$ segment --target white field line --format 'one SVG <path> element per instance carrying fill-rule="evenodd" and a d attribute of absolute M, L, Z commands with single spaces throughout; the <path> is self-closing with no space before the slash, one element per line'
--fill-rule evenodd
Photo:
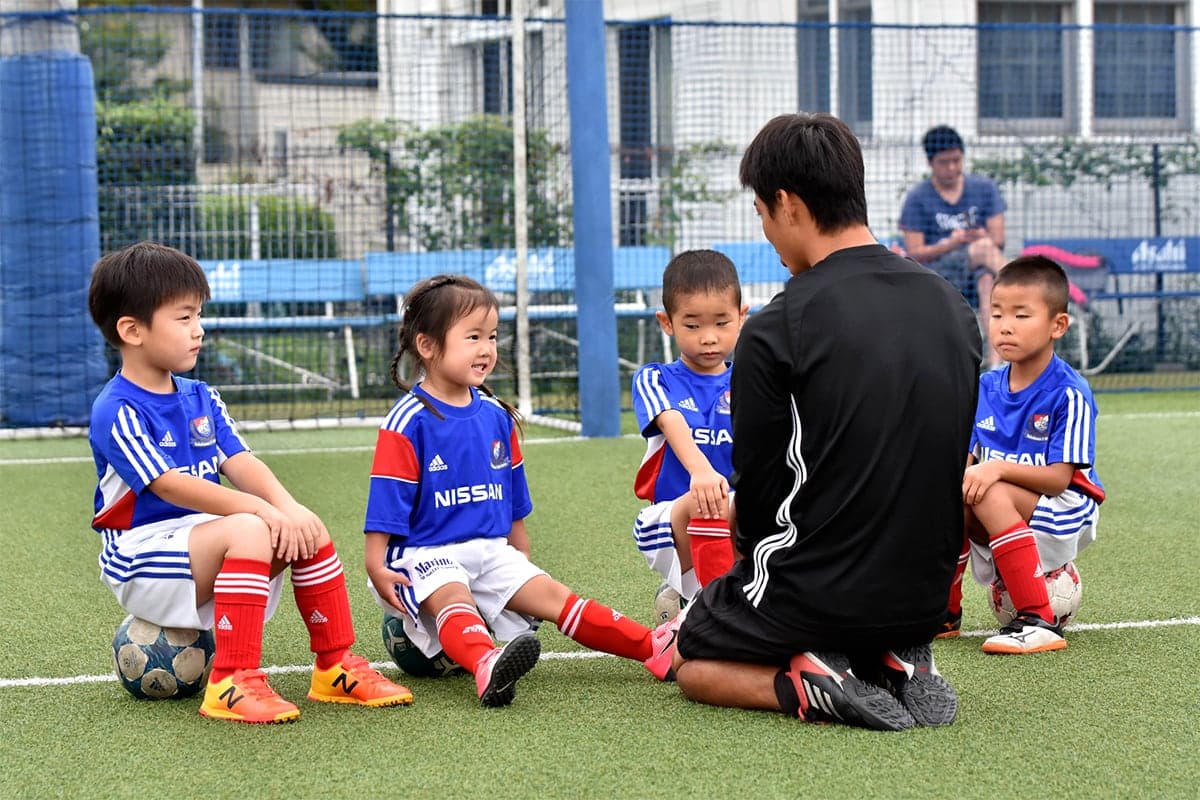
<path fill-rule="evenodd" d="M 360 445 L 358 446 L 341 446 L 302 448 L 253 450 L 256 455 L 281 456 L 332 453 L 372 452 L 375 445 Z M 91 456 L 76 456 L 72 457 L 0 459 L 0 467 L 11 466 L 50 465 L 88 463 L 94 462 Z M 576 436 L 565 436 L 527 439 L 522 442 L 522 447 L 586 441 L 588 437 Z M 642 438 L 636 434 L 626 434 L 619 438 Z"/>
<path fill-rule="evenodd" d="M 374 445 L 255 450 L 257 455 L 280 456 L 348 452 L 369 452 L 374 450 Z M 1171 411 L 1102 415 L 1099 421 L 1112 420 L 1186 419 L 1200 417 L 1200 411 Z M 0 459 L 0 467 L 92 463 L 91 456 L 76 456 L 74 457 Z M 587 441 L 589 437 L 577 436 L 565 436 L 527 439 L 522 446 L 532 446 Z M 639 434 L 626 434 L 619 437 L 623 439 L 640 439 Z"/>
<path fill-rule="evenodd" d="M 59 678 L 36 677 L 26 678 L 0 678 L 0 689 L 27 687 L 38 687 L 116 682 L 115 672 L 101 675 L 82 675 Z M 1067 626 L 1068 631 L 1112 630 L 1158 628 L 1188 625 L 1200 626 L 1200 616 L 1181 618 L 1105 623 L 1085 623 Z M 575 651 L 571 652 L 542 652 L 540 660 L 557 660 L 603 658 L 612 657 L 607 654 L 593 651 Z M 269 666 L 263 670 L 270 674 L 280 674 L 312 671 L 311 664 L 299 665 Z M 996 634 L 995 630 L 962 631 L 961 636 L 967 638 L 980 638 Z M 370 662 L 373 668 L 395 668 L 391 661 Z"/>

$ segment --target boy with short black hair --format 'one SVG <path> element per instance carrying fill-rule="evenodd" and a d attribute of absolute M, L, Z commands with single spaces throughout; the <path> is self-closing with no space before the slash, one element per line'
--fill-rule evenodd
<path fill-rule="evenodd" d="M 89 294 L 89 312 L 106 339 L 121 354 L 121 367 L 93 403 L 89 436 L 98 476 L 92 527 L 102 535 L 101 577 L 127 613 L 165 627 L 215 630 L 215 657 L 200 711 L 204 717 L 249 723 L 287 722 L 299 718 L 299 709 L 273 691 L 260 667 L 262 626 L 278 605 L 285 569 L 291 568 L 295 600 L 305 622 L 316 659 L 308 700 L 378 707 L 412 703 L 411 691 L 387 679 L 349 649 L 355 637 L 342 567 L 326 527 L 316 514 L 297 502 L 241 438 L 217 391 L 200 381 L 177 376 L 194 368 L 205 336 L 199 317 L 211 290 L 197 261 L 169 247 L 143 241 L 99 259 L 93 269 Z M 234 488 L 221 485 L 222 474 Z"/>
<path fill-rule="evenodd" d="M 1068 281 L 1060 265 L 1040 255 L 1016 259 L 1001 269 L 991 293 L 990 340 L 1007 366 L 982 375 L 968 463 L 963 482 L 963 497 L 974 578 L 988 586 L 999 576 L 1004 581 L 1018 616 L 981 645 L 985 653 L 1018 654 L 1065 649 L 1063 630 L 1050 606 L 1043 574 L 1064 566 L 1095 538 L 1100 506 L 1106 495 L 1094 468 L 1096 407 L 1088 382 L 1054 352 L 1054 344 L 1068 331 Z M 962 558 L 951 595 L 950 620 L 961 619 L 961 576 L 967 561 Z"/>
<path fill-rule="evenodd" d="M 647 448 L 635 479 L 635 495 L 652 503 L 638 514 L 633 531 L 635 542 L 648 563 L 685 604 L 708 582 L 728 570 L 734 558 L 728 523 L 732 450 L 729 395 L 730 357 L 747 313 L 735 265 L 724 255 L 712 250 L 693 250 L 678 254 L 668 263 L 662 278 L 663 309 L 655 314 L 664 334 L 674 337 L 680 356 L 671 364 L 651 363 L 639 368 L 632 381 L 633 405 L 642 434 L 647 440 Z"/>

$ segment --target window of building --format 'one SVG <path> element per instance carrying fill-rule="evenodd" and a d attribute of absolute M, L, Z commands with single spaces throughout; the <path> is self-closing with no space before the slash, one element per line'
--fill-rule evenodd
<path fill-rule="evenodd" d="M 800 111 L 817 112 L 830 110 L 830 47 L 827 4 L 801 0 L 798 19 L 801 24 L 797 31 L 798 77 L 799 96 L 798 107 Z"/>
<path fill-rule="evenodd" d="M 511 88 L 513 75 L 511 40 L 486 42 L 480 46 L 482 71 L 483 111 L 490 114 L 511 114 L 513 109 L 513 101 Z"/>
<path fill-rule="evenodd" d="M 1076 32 L 1060 26 L 1069 21 L 1070 5 L 1057 2 L 980 2 L 979 7 L 978 56 L 978 105 L 981 131 L 996 133 L 1030 132 L 1035 133 L 1066 133 L 1075 128 L 1076 105 L 1073 101 L 1075 81 Z"/>
<path fill-rule="evenodd" d="M 653 126 L 651 29 L 645 25 L 622 26 L 618 31 L 619 134 L 620 178 L 648 178 L 652 176 L 653 153 Z"/>
<path fill-rule="evenodd" d="M 873 116 L 873 78 L 872 67 L 873 47 L 872 14 L 869 0 L 840 0 L 838 7 L 838 24 L 834 33 L 837 45 L 837 114 L 860 136 L 869 135 Z M 801 23 L 797 30 L 799 109 L 806 111 L 833 111 L 831 100 L 832 77 L 829 3 L 825 0 L 799 0 L 797 20 Z"/>
<path fill-rule="evenodd" d="M 243 27 L 249 36 L 248 46 L 249 68 L 257 72 L 265 71 L 269 67 L 271 22 L 269 18 L 256 15 L 222 13 L 204 15 L 204 67 L 239 69 L 241 54 L 241 38 Z"/>
<path fill-rule="evenodd" d="M 1097 2 L 1094 12 L 1096 27 L 1094 34 L 1094 117 L 1097 130 L 1130 130 L 1145 124 L 1161 130 L 1164 125 L 1177 128 L 1186 125 L 1186 96 L 1182 76 L 1187 74 L 1187 41 L 1183 32 L 1144 26 L 1171 26 L 1183 23 L 1185 9 L 1174 3 L 1119 3 Z"/>
<path fill-rule="evenodd" d="M 374 83 L 378 65 L 375 18 L 366 16 L 322 16 L 310 18 L 266 14 L 225 12 L 204 14 L 204 63 L 207 68 L 226 69 L 241 69 L 244 48 L 248 67 L 259 80 L 329 83 Z"/>
<path fill-rule="evenodd" d="M 644 24 L 622 25 L 616 31 L 617 70 L 618 158 L 618 243 L 623 246 L 648 244 L 652 236 L 650 220 L 657 170 L 663 167 L 659 162 L 657 148 L 660 131 L 657 123 L 660 97 L 658 54 L 663 45 L 659 38 L 667 32 Z"/>
<path fill-rule="evenodd" d="M 507 37 L 484 42 L 479 45 L 479 52 L 482 81 L 482 109 L 485 114 L 511 114 L 513 101 L 511 89 L 513 73 L 511 39 Z M 480 10 L 482 17 L 497 17 L 501 15 L 500 3 L 496 0 L 482 0 Z"/>

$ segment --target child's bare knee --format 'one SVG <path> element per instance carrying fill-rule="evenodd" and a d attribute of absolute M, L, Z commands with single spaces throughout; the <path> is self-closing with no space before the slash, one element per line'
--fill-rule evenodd
<path fill-rule="evenodd" d="M 269 528 L 264 520 L 251 513 L 239 512 L 226 517 L 226 523 L 230 526 L 231 538 L 227 554 L 234 557 L 251 558 L 258 560 L 270 560 L 272 552 Z"/>

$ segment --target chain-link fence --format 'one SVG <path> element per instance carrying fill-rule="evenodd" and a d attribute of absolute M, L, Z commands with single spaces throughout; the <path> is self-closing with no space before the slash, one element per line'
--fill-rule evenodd
<path fill-rule="evenodd" d="M 393 15 L 184 8 L 88 9 L 57 17 L 75 27 L 94 76 L 100 251 L 148 238 L 179 247 L 200 259 L 214 288 L 206 346 L 196 374 L 216 384 L 242 419 L 356 418 L 381 413 L 395 396 L 387 376 L 399 297 L 417 275 L 450 270 L 480 275 L 511 305 L 515 226 L 529 225 L 533 410 L 572 419 L 578 416 L 576 328 L 573 315 L 571 154 L 563 6 L 550 3 L 524 22 L 528 187 L 526 220 L 513 219 L 512 25 L 508 17 Z M 1086 28 L 1011 16 L 1005 8 L 1037 4 L 981 3 L 979 26 L 897 26 L 855 21 L 778 24 L 609 20 L 606 47 L 612 190 L 612 209 L 621 382 L 644 360 L 671 357 L 652 317 L 662 268 L 672 253 L 699 246 L 734 252 L 752 305 L 767 300 L 783 281 L 736 175 L 741 151 L 767 118 L 796 110 L 831 110 L 851 124 L 863 142 L 871 226 L 880 239 L 903 245 L 900 211 L 907 192 L 930 176 L 921 137 L 932 124 L 950 124 L 963 135 L 967 171 L 994 179 L 1006 204 L 1004 256 L 1040 246 L 1077 265 L 1076 325 L 1061 351 L 1103 385 L 1195 386 L 1200 363 L 1200 152 L 1195 111 L 1196 30 L 1154 18 L 1105 18 Z M 506 397 L 514 393 L 511 308 L 502 321 L 506 360 L 492 382 Z M 0 316 L 11 351 L 13 315 Z M 44 307 L 49 324 L 63 309 Z"/>

